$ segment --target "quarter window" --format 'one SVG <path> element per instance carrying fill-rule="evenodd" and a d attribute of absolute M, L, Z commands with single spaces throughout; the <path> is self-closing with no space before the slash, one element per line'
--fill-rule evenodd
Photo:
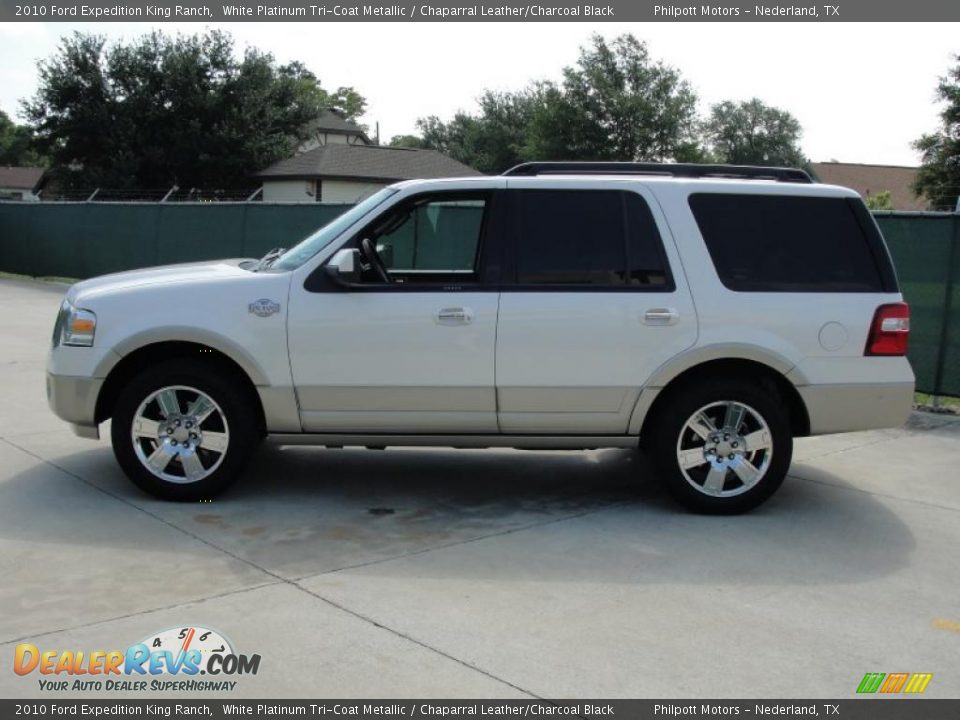
<path fill-rule="evenodd" d="M 698 193 L 690 196 L 689 203 L 722 283 L 731 290 L 761 292 L 882 292 L 894 276 L 890 267 L 881 274 L 881 263 L 890 264 L 878 234 L 861 202 L 851 199 L 832 197 Z M 871 230 L 878 238 L 871 241 Z"/>

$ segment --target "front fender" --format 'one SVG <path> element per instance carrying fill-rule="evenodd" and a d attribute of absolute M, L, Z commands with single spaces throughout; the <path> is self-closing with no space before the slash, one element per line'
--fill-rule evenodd
<path fill-rule="evenodd" d="M 264 368 L 247 350 L 229 338 L 214 331 L 188 326 L 166 326 L 141 331 L 117 343 L 113 348 L 114 352 L 104 357 L 95 370 L 95 377 L 106 377 L 116 364 L 124 357 L 146 346 L 166 342 L 190 342 L 205 345 L 219 351 L 236 362 L 256 386 L 271 385 L 270 380 Z"/>

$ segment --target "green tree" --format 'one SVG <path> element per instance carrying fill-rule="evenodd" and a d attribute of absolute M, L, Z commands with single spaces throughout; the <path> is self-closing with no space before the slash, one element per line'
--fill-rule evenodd
<path fill-rule="evenodd" d="M 43 158 L 38 154 L 33 146 L 33 136 L 29 127 L 16 125 L 6 113 L 0 110 L 0 165 L 13 166 L 29 166 L 44 165 Z"/>
<path fill-rule="evenodd" d="M 352 87 L 340 87 L 334 92 L 327 95 L 324 104 L 328 108 L 336 110 L 348 121 L 355 122 L 358 118 L 364 114 L 367 104 L 366 99 L 362 96 Z"/>
<path fill-rule="evenodd" d="M 396 135 L 392 136 L 388 143 L 389 146 L 394 147 L 409 148 L 418 149 L 426 147 L 422 138 L 416 135 L 410 134 L 406 134 L 402 135 Z"/>
<path fill-rule="evenodd" d="M 890 191 L 880 191 L 867 196 L 865 199 L 865 203 L 870 210 L 889 211 L 895 210 L 894 208 Z"/>
<path fill-rule="evenodd" d="M 711 154 L 718 162 L 745 165 L 766 165 L 800 167 L 807 163 L 799 143 L 802 132 L 800 124 L 789 112 L 767 105 L 757 98 L 742 102 L 725 101 L 711 107 L 709 116 L 704 124 L 704 132 Z"/>
<path fill-rule="evenodd" d="M 447 123 L 434 116 L 418 121 L 422 146 L 435 148 L 484 172 L 500 172 L 523 160 L 691 160 L 703 157 L 697 136 L 696 95 L 677 70 L 651 58 L 645 44 L 630 34 L 609 41 L 595 34 L 588 45 L 582 48 L 576 64 L 564 69 L 562 82 L 537 81 L 518 91 L 509 93 L 485 91 L 479 99 L 476 113 L 459 112 Z"/>
<path fill-rule="evenodd" d="M 392 139 L 391 144 L 409 147 L 434 149 L 483 172 L 497 173 L 522 161 L 524 145 L 534 99 L 529 92 L 501 93 L 487 91 L 478 99 L 479 111 L 476 115 L 458 111 L 449 122 L 444 122 L 435 116 L 418 119 L 417 124 L 420 135 L 399 136 Z"/>
<path fill-rule="evenodd" d="M 957 63 L 939 82 L 937 89 L 938 100 L 946 105 L 940 113 L 941 124 L 936 132 L 924 135 L 912 144 L 922 154 L 922 163 L 912 190 L 919 196 L 925 196 L 933 209 L 955 210 L 960 192 L 960 54 L 954 58 Z"/>
<path fill-rule="evenodd" d="M 366 102 L 352 88 L 341 88 L 332 94 L 324 91 L 315 75 L 299 62 L 279 65 L 271 55 L 250 47 L 237 59 L 231 35 L 217 30 L 198 35 L 170 37 L 157 31 L 127 43 L 107 47 L 104 37 L 78 33 L 63 39 L 56 54 L 39 64 L 39 91 L 22 105 L 42 150 L 50 159 L 54 175 L 67 186 L 161 188 L 176 184 L 185 187 L 243 187 L 252 184 L 251 174 L 290 154 L 304 137 L 306 124 L 324 108 L 338 109 L 351 118 L 362 112 Z"/>
<path fill-rule="evenodd" d="M 577 65 L 564 68 L 562 85 L 558 92 L 547 91 L 540 96 L 545 100 L 539 107 L 547 111 L 547 125 L 541 123 L 542 113 L 535 122 L 528 147 L 533 153 L 546 152 L 557 155 L 566 145 L 567 155 L 572 159 L 659 161 L 672 159 L 694 139 L 696 128 L 696 94 L 677 70 L 650 56 L 647 45 L 627 33 L 607 42 L 601 35 L 594 35 L 589 45 L 581 48 Z"/>

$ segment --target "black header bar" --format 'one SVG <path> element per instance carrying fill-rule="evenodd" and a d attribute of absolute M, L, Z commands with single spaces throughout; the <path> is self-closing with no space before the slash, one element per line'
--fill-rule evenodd
<path fill-rule="evenodd" d="M 812 0 L 781 1 L 724 0 L 720 2 L 694 2 L 663 0 L 597 0 L 590 2 L 575 0 L 430 0 L 423 2 L 395 0 L 269 0 L 220 2 L 201 0 L 155 1 L 125 0 L 0 0 L 0 22 L 199 22 L 260 22 L 269 21 L 326 23 L 376 21 L 457 22 L 692 22 L 714 21 L 809 22 L 869 22 L 960 21 L 960 3 L 955 0 Z"/>

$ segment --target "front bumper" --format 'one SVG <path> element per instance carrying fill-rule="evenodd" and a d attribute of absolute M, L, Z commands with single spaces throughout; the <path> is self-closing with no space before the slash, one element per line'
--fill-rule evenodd
<path fill-rule="evenodd" d="M 48 372 L 46 379 L 47 398 L 49 406 L 58 417 L 71 424 L 73 430 L 78 436 L 93 439 L 99 438 L 99 430 L 95 418 L 96 403 L 104 380 L 99 378 L 58 375 Z"/>

